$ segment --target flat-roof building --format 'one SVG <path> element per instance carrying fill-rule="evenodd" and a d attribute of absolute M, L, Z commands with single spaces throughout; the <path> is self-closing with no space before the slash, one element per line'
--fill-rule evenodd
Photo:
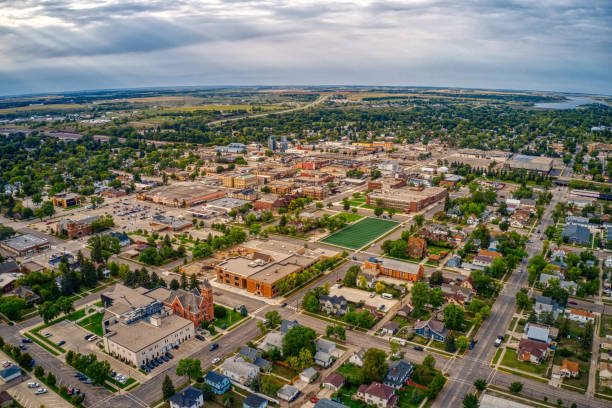
<path fill-rule="evenodd" d="M 150 201 L 159 204 L 176 207 L 190 207 L 210 201 L 225 196 L 226 192 L 222 189 L 201 184 L 193 183 L 187 183 L 183 184 L 176 184 L 160 187 L 153 190 L 140 192 L 137 194 L 137 198 L 146 201 Z"/>
<path fill-rule="evenodd" d="M 49 241 L 45 238 L 41 238 L 31 234 L 24 234 L 0 242 L 0 247 L 18 256 L 21 256 L 33 253 L 37 251 L 49 247 Z"/>
<path fill-rule="evenodd" d="M 367 195 L 367 204 L 371 206 L 379 206 L 385 208 L 393 208 L 407 213 L 420 211 L 431 204 L 444 199 L 448 193 L 447 189 L 440 187 L 429 187 L 424 189 L 416 188 L 404 188 L 371 193 Z"/>
<path fill-rule="evenodd" d="M 230 212 L 232 210 L 237 210 L 246 204 L 251 202 L 248 200 L 244 200 L 235 198 L 227 197 L 223 197 L 218 199 L 210 201 L 205 206 L 212 209 L 226 212 Z"/>
<path fill-rule="evenodd" d="M 539 172 L 544 174 L 548 174 L 552 170 L 553 166 L 553 159 L 548 157 L 536 156 L 532 156 L 517 154 L 505 163 L 510 169 L 522 169 Z"/>

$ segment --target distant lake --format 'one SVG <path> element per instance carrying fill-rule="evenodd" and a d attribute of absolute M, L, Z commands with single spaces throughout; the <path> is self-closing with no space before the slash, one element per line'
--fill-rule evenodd
<path fill-rule="evenodd" d="M 586 97 L 568 97 L 569 101 L 558 102 L 536 103 L 535 106 L 536 108 L 551 109 L 561 110 L 562 109 L 573 109 L 583 105 L 591 104 L 596 102 L 590 98 Z"/>

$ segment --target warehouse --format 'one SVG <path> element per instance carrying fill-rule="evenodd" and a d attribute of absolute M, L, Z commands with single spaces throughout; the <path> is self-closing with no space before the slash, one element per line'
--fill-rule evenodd
<path fill-rule="evenodd" d="M 48 240 L 44 238 L 40 238 L 31 234 L 26 234 L 18 236 L 0 242 L 0 247 L 11 252 L 13 254 L 20 256 L 27 255 L 39 250 L 47 248 L 49 244 Z"/>
<path fill-rule="evenodd" d="M 375 193 L 371 193 L 367 195 L 367 205 L 385 208 L 392 208 L 407 213 L 417 212 L 423 209 L 429 205 L 444 199 L 448 193 L 446 189 L 442 187 L 431 187 L 427 188 L 404 188 L 384 191 Z"/>
<path fill-rule="evenodd" d="M 514 169 L 524 169 L 530 171 L 535 171 L 544 174 L 548 174 L 552 170 L 553 166 L 553 159 L 548 157 L 534 156 L 530 156 L 518 154 L 515 155 L 506 163 L 509 168 Z"/>
<path fill-rule="evenodd" d="M 136 195 L 138 199 L 169 206 L 178 207 L 189 207 L 216 199 L 225 196 L 226 192 L 221 189 L 200 184 L 188 183 L 183 184 L 176 184 L 162 187 L 149 191 L 141 192 Z"/>

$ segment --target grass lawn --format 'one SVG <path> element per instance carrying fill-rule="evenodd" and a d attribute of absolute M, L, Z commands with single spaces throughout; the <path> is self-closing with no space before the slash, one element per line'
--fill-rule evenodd
<path fill-rule="evenodd" d="M 77 310 L 76 311 L 71 313 L 70 315 L 66 316 L 67 319 L 71 321 L 75 321 L 85 316 L 85 312 L 86 312 L 85 308 Z"/>
<path fill-rule="evenodd" d="M 401 392 L 399 394 L 398 406 L 402 408 L 418 408 L 425 396 L 425 390 L 419 389 L 414 386 L 407 386 L 409 385 L 403 387 Z M 413 399 L 413 392 L 418 389 L 418 395 Z"/>
<path fill-rule="evenodd" d="M 430 254 L 441 254 L 439 253 L 444 252 L 448 253 L 451 249 L 444 247 L 437 246 L 433 245 L 429 246 L 427 248 Z"/>
<path fill-rule="evenodd" d="M 323 242 L 353 249 L 358 249 L 379 237 L 399 224 L 398 222 L 367 217 L 360 221 L 332 234 L 320 241 Z"/>
<path fill-rule="evenodd" d="M 355 213 L 342 212 L 342 213 L 337 214 L 330 218 L 336 218 L 343 215 L 347 223 L 351 223 L 355 221 L 359 220 L 364 217 L 363 216 Z"/>
<path fill-rule="evenodd" d="M 544 375 L 546 368 L 546 364 L 547 363 L 543 362 L 539 365 L 521 361 L 517 360 L 517 353 L 515 350 L 507 348 L 502 360 L 501 364 L 507 367 L 518 369 L 526 372 L 538 375 Z"/>
<path fill-rule="evenodd" d="M 337 371 L 337 372 L 350 381 L 350 379 L 358 379 L 360 376 L 361 368 L 350 363 L 344 363 Z"/>
<path fill-rule="evenodd" d="M 580 388 L 586 390 L 588 386 L 589 369 L 590 365 L 588 362 L 584 362 L 578 361 L 574 359 L 573 361 L 579 362 L 579 373 L 578 377 L 574 378 L 563 378 L 563 384 L 569 385 Z"/>
<path fill-rule="evenodd" d="M 496 352 L 493 358 L 492 363 L 494 365 L 498 362 L 499 358 L 500 357 L 503 350 L 504 349 L 499 348 Z"/>
<path fill-rule="evenodd" d="M 296 371 L 288 367 L 283 366 L 278 364 L 273 364 L 272 369 L 272 373 L 284 378 L 288 379 L 286 380 L 291 380 L 297 376 L 297 375 Z"/>
<path fill-rule="evenodd" d="M 222 329 L 225 324 L 225 328 L 226 328 L 245 318 L 239 312 L 232 310 L 234 309 L 229 309 L 219 305 L 214 305 L 217 307 L 223 307 L 226 311 L 225 317 L 220 318 L 216 318 L 213 324 L 218 327 Z"/>
<path fill-rule="evenodd" d="M 82 327 L 100 337 L 103 337 L 102 324 L 103 313 L 99 312 L 89 316 L 78 323 Z"/>

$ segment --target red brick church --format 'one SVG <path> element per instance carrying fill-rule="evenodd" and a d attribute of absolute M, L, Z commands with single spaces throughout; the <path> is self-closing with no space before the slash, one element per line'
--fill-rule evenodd
<path fill-rule="evenodd" d="M 195 288 L 189 291 L 181 289 L 174 291 L 163 303 L 168 307 L 172 309 L 174 314 L 190 320 L 194 323 L 195 327 L 200 327 L 202 321 L 208 321 L 212 320 L 214 316 L 213 301 L 213 290 L 208 280 L 204 280 L 199 289 Z"/>

